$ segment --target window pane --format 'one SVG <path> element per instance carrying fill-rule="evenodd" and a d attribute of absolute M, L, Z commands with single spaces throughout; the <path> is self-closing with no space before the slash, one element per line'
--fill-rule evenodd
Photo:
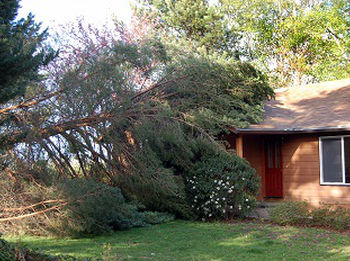
<path fill-rule="evenodd" d="M 281 151 L 280 150 L 280 144 L 281 143 L 277 142 L 275 144 L 275 167 L 279 169 L 280 167 L 280 160 L 281 162 L 280 155 Z"/>
<path fill-rule="evenodd" d="M 342 178 L 342 174 L 341 151 L 341 141 L 340 137 L 335 139 L 323 139 L 322 142 L 322 157 L 323 177 L 323 181 L 326 182 L 343 182 Z"/>
<path fill-rule="evenodd" d="M 273 148 L 271 143 L 270 142 L 267 146 L 267 164 L 268 168 L 273 168 Z"/>
<path fill-rule="evenodd" d="M 344 142 L 345 160 L 345 181 L 346 183 L 350 183 L 350 139 L 349 137 L 345 137 L 347 138 L 344 138 Z"/>

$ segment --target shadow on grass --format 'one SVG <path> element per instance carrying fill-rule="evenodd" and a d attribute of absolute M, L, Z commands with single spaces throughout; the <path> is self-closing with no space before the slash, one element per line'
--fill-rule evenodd
<path fill-rule="evenodd" d="M 350 260 L 350 240 L 348 236 L 333 232 L 318 229 L 306 228 L 282 227 L 251 223 L 240 223 L 230 224 L 175 221 L 166 224 L 117 232 L 112 235 L 80 239 L 60 239 L 33 237 L 24 237 L 19 240 L 30 248 L 38 248 L 49 254 L 61 254 L 79 257 L 101 257 L 107 244 L 111 246 L 112 251 L 120 257 L 133 260 L 145 259 L 158 260 L 241 260 L 245 259 L 254 260 L 279 260 L 283 259 L 294 260 L 341 259 Z M 16 238 L 9 238 L 10 242 L 19 241 Z"/>

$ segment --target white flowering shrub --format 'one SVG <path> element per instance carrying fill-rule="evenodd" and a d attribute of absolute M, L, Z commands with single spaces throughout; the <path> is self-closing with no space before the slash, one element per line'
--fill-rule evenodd
<path fill-rule="evenodd" d="M 245 217 L 255 205 L 256 201 L 255 197 L 259 189 L 259 179 L 255 175 L 255 170 L 250 166 L 248 162 L 232 153 L 218 152 L 217 154 L 206 157 L 194 164 L 192 170 L 187 174 L 186 181 L 186 189 L 193 209 L 200 219 L 218 219 L 229 218 L 235 216 Z"/>

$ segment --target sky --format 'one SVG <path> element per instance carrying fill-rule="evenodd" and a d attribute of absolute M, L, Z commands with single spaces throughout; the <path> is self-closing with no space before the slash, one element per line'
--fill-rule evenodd
<path fill-rule="evenodd" d="M 19 3 L 22 7 L 18 10 L 18 18 L 27 16 L 30 11 L 35 17 L 35 22 L 42 22 L 44 27 L 49 27 L 52 31 L 59 25 L 76 20 L 77 17 L 83 17 L 85 21 L 98 27 L 102 26 L 111 21 L 115 17 L 127 23 L 130 21 L 131 13 L 130 2 L 133 0 L 23 0 Z"/>

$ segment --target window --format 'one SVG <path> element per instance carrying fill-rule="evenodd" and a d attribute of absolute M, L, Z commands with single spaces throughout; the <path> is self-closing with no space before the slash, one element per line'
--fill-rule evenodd
<path fill-rule="evenodd" d="M 350 185 L 350 136 L 336 136 L 334 137 L 320 137 L 320 152 L 321 184 L 345 184 Z"/>
<path fill-rule="evenodd" d="M 266 160 L 267 168 L 272 169 L 280 169 L 281 165 L 281 146 L 279 141 L 273 140 L 267 140 L 265 144 L 266 144 L 266 156 L 267 154 Z"/>

